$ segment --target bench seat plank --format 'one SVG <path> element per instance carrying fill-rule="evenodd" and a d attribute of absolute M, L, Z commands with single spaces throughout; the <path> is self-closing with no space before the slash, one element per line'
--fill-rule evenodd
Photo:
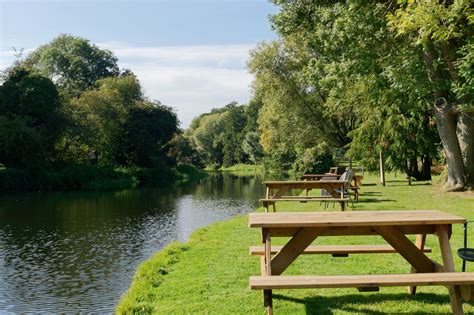
<path fill-rule="evenodd" d="M 402 274 L 370 275 L 348 275 L 326 276 L 251 276 L 249 280 L 250 289 L 258 290 L 263 289 L 269 290 L 274 289 L 292 289 L 315 288 L 338 288 L 361 287 L 405 286 L 426 286 L 439 285 L 443 286 L 450 285 L 470 285 L 474 284 L 474 272 L 441 272 L 439 273 L 424 273 Z"/>
<path fill-rule="evenodd" d="M 382 253 L 398 253 L 392 246 L 388 245 L 324 245 L 319 245 L 317 246 L 310 246 L 306 248 L 303 254 L 359 254 Z M 264 255 L 264 246 L 251 246 L 249 250 L 250 255 Z M 283 246 L 271 246 L 271 253 L 274 254 L 280 251 Z M 422 252 L 428 253 L 432 252 L 431 248 L 424 248 Z"/>

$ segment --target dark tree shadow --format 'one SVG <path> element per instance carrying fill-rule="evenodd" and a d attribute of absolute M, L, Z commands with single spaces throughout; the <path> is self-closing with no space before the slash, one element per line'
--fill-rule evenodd
<path fill-rule="evenodd" d="M 394 314 L 390 312 L 375 311 L 370 309 L 357 308 L 353 306 L 368 304 L 373 304 L 390 301 L 398 301 L 402 302 L 407 301 L 411 301 L 422 302 L 432 304 L 450 304 L 449 295 L 428 293 L 417 293 L 416 295 L 402 294 L 384 294 L 378 293 L 376 294 L 367 295 L 359 294 L 353 294 L 341 296 L 312 296 L 302 299 L 292 297 L 279 294 L 273 294 L 273 298 L 276 300 L 283 300 L 296 303 L 304 304 L 305 306 L 306 314 L 332 314 L 335 312 L 343 310 L 356 313 L 371 314 Z M 431 312 L 421 310 L 413 312 L 413 310 L 408 311 L 404 314 L 434 314 Z"/>
<path fill-rule="evenodd" d="M 382 195 L 381 192 L 363 192 L 365 193 L 360 193 L 360 196 L 371 196 L 378 195 Z"/>
<path fill-rule="evenodd" d="M 368 198 L 362 198 L 364 199 L 359 199 L 358 203 L 372 203 L 389 202 L 393 202 L 397 200 L 390 199 L 386 199 Z"/>
<path fill-rule="evenodd" d="M 421 183 L 414 182 L 413 181 L 411 185 L 409 185 L 407 181 L 405 184 L 391 184 L 387 186 L 392 187 L 409 186 L 430 186 L 433 185 L 429 182 L 419 182 Z"/>

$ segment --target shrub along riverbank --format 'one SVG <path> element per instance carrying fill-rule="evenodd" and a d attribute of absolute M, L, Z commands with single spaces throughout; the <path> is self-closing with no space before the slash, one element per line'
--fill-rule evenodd
<path fill-rule="evenodd" d="M 34 170 L 14 169 L 8 168 L 0 169 L 0 192 L 25 191 L 64 190 L 108 190 L 132 188 L 146 186 L 155 186 L 175 184 L 180 185 L 195 181 L 205 176 L 205 173 L 190 165 L 182 164 L 172 168 L 166 166 L 153 168 L 127 167 L 87 166 L 88 165 L 69 166 L 61 169 L 51 170 Z"/>
<path fill-rule="evenodd" d="M 122 298 L 117 308 L 117 313 L 212 313 L 219 314 L 264 313 L 262 292 L 248 290 L 248 276 L 259 274 L 259 259 L 248 255 L 249 246 L 261 244 L 260 230 L 247 228 L 248 219 L 245 215 L 198 230 L 190 238 L 187 244 L 173 243 L 139 266 L 130 289 Z M 416 313 L 420 314 L 451 313 L 447 289 L 440 287 L 420 287 L 415 296 L 408 295 L 405 287 L 381 288 L 380 292 L 360 293 L 354 289 L 328 289 L 274 290 L 274 309 L 281 314 L 329 313 L 334 314 L 373 313 Z M 415 209 L 435 209 L 474 219 L 474 193 L 443 193 L 439 185 L 434 182 L 418 182 L 410 186 L 404 181 L 391 175 L 387 177 L 387 187 L 377 185 L 377 177 L 366 175 L 359 202 L 352 211 L 364 210 Z M 352 255 L 347 258 L 333 258 L 329 255 L 310 255 L 298 258 L 285 273 L 290 274 L 356 274 L 407 273 L 411 268 L 404 259 L 395 254 L 373 255 Z M 365 236 L 347 239 L 321 238 L 321 244 L 384 244 L 383 239 Z M 278 205 L 279 211 L 311 211 L 324 209 L 317 203 L 282 203 Z M 462 247 L 463 237 L 461 225 L 455 225 L 451 241 L 454 256 L 455 248 Z M 427 237 L 427 246 L 433 248 L 433 253 L 427 254 L 437 261 L 441 260 L 437 239 L 432 235 Z M 464 304 L 465 313 L 474 313 L 474 304 Z M 456 270 L 460 270 L 461 260 L 455 256 Z M 330 207 L 325 211 L 339 211 L 339 206 Z M 474 265 L 468 265 L 468 270 L 473 270 Z M 474 233 L 471 227 L 471 238 Z"/>

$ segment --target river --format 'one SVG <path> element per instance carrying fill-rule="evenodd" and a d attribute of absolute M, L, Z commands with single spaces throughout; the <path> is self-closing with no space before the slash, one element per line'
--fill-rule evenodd
<path fill-rule="evenodd" d="M 212 174 L 198 183 L 184 188 L 153 188 L 108 192 L 60 192 L 18 193 L 0 196 L 0 313 L 76 313 L 81 312 L 112 313 L 122 294 L 128 289 L 137 266 L 173 240 L 185 242 L 190 234 L 198 228 L 254 210 L 264 193 L 260 176 L 237 176 L 229 174 Z"/>

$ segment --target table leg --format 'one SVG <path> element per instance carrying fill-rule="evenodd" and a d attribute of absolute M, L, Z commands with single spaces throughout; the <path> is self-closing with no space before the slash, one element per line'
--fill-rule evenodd
<path fill-rule="evenodd" d="M 426 240 L 426 234 L 420 234 L 418 235 L 417 235 L 415 244 L 417 248 L 419 248 L 422 252 L 424 248 Z M 408 292 L 413 295 L 416 294 L 416 286 L 409 286 L 408 288 Z M 412 265 L 411 269 L 411 273 L 416 273 L 416 270 Z"/>
<path fill-rule="evenodd" d="M 267 229 L 263 229 L 262 231 L 264 235 L 265 249 L 265 253 L 264 257 L 265 261 L 265 273 L 267 276 L 271 276 L 271 236 L 268 230 Z M 267 307 L 267 313 L 270 315 L 274 314 L 273 313 L 272 294 L 272 290 L 265 290 L 263 291 L 264 299 L 264 306 Z"/>
<path fill-rule="evenodd" d="M 449 242 L 449 225 L 441 225 L 437 227 L 437 231 L 443 262 L 445 272 L 454 272 L 455 270 L 450 243 Z M 448 286 L 448 288 L 452 309 L 453 314 L 459 315 L 460 314 L 464 314 L 463 311 L 459 286 Z"/>

